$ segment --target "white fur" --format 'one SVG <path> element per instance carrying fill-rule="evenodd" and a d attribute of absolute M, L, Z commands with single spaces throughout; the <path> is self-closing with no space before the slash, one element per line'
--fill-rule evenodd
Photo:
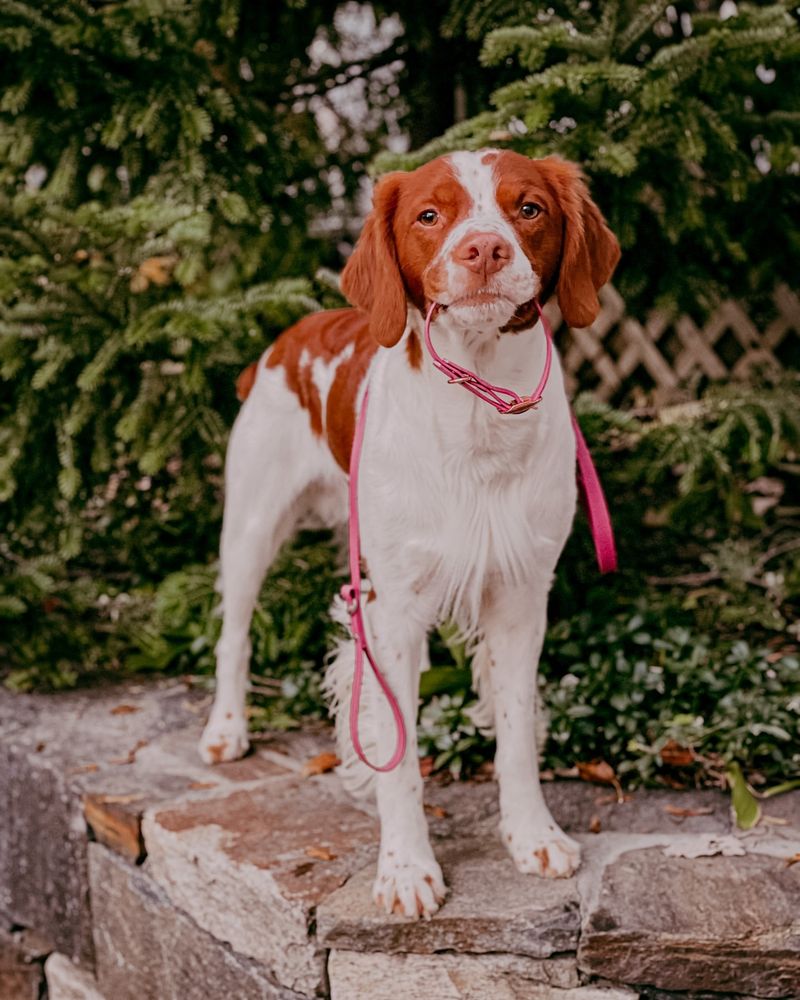
<path fill-rule="evenodd" d="M 536 670 L 545 628 L 547 596 L 558 557 L 570 530 L 576 501 L 575 444 L 558 358 L 537 411 L 504 417 L 460 387 L 449 385 L 425 355 L 421 372 L 410 369 L 403 342 L 396 348 L 378 351 L 368 373 L 370 400 L 360 474 L 361 543 L 377 598 L 365 606 L 373 651 L 401 705 L 412 744 L 398 768 L 374 779 L 382 837 L 374 897 L 383 907 L 413 916 L 433 914 L 445 895 L 444 881 L 430 846 L 422 801 L 422 783 L 414 747 L 420 671 L 427 665 L 427 632 L 444 617 L 452 617 L 477 649 L 476 667 L 481 689 L 481 722 L 494 711 L 502 833 L 519 870 L 552 877 L 570 876 L 579 862 L 578 846 L 558 829 L 544 802 L 539 785 L 535 738 Z M 308 416 L 288 389 L 279 368 L 258 367 L 258 377 L 233 429 L 226 468 L 227 494 L 221 551 L 224 626 L 218 649 L 218 694 L 200 746 L 205 760 L 232 759 L 246 750 L 245 700 L 249 620 L 264 570 L 298 522 L 315 510 L 332 524 L 346 520 L 346 478 L 321 440 L 310 432 Z M 497 383 L 529 392 L 539 379 L 546 354 L 542 328 L 502 336 L 497 330 L 539 285 L 515 239 L 515 258 L 497 275 L 510 296 L 507 306 L 451 308 L 436 319 L 432 332 L 439 352 Z M 477 154 L 454 154 L 454 168 L 473 199 L 469 225 L 509 230 L 489 189 L 490 173 Z M 396 738 L 391 713 L 367 671 L 361 727 L 370 758 L 383 761 L 391 756 Z M 335 708 L 347 707 L 353 643 L 343 639 L 334 653 L 327 683 Z M 350 787 L 366 789 L 364 768 L 347 752 L 343 771 Z M 312 369 L 317 387 L 328 391 L 335 362 Z M 423 329 L 420 315 L 410 309 L 406 337 Z M 349 744 L 345 712 L 339 712 L 341 750 Z M 461 280 L 453 264 L 453 289 Z"/>

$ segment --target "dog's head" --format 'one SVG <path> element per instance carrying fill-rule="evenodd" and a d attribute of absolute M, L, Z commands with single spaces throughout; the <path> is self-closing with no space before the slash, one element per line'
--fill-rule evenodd
<path fill-rule="evenodd" d="M 370 331 L 381 345 L 391 347 L 400 339 L 406 326 L 408 301 L 423 312 L 432 301 L 448 307 L 448 316 L 464 327 L 523 328 L 535 322 L 534 297 L 543 303 L 555 291 L 563 315 L 569 326 L 584 327 L 594 321 L 600 308 L 596 292 L 610 277 L 620 256 L 619 245 L 590 196 L 579 168 L 555 157 L 533 160 L 511 151 L 484 150 L 444 155 L 411 172 L 387 174 L 376 186 L 372 209 L 356 247 L 342 274 L 342 288 L 349 301 L 370 314 Z"/>

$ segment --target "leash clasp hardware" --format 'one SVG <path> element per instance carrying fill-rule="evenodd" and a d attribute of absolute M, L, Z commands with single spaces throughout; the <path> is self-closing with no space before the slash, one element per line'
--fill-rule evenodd
<path fill-rule="evenodd" d="M 541 401 L 541 395 L 538 398 L 526 397 L 521 398 L 518 402 L 512 404 L 502 411 L 503 415 L 514 414 L 520 414 L 526 412 L 531 409 L 536 409 Z"/>

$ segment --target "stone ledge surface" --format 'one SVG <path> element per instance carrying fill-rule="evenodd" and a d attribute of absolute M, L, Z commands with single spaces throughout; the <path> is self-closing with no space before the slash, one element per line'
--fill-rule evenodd
<path fill-rule="evenodd" d="M 308 934 L 315 908 L 375 854 L 378 830 L 374 819 L 340 799 L 331 788 L 336 780 L 331 776 L 314 779 L 288 778 L 261 787 L 147 813 L 143 827 L 149 873 L 165 890 L 174 903 L 191 916 L 197 924 L 238 951 L 263 963 L 281 984 L 299 992 L 314 993 L 320 990 L 324 979 L 324 956 L 317 940 Z"/>
<path fill-rule="evenodd" d="M 449 887 L 446 902 L 429 921 L 411 921 L 379 912 L 371 898 L 372 868 L 359 872 L 317 909 L 318 932 L 324 946 L 355 950 L 432 953 L 448 950 L 470 953 L 502 952 L 542 959 L 559 952 L 576 951 L 581 918 L 576 880 L 530 880 L 519 875 L 495 833 L 479 840 L 464 837 L 433 844 Z"/>
<path fill-rule="evenodd" d="M 686 858 L 666 857 L 661 847 L 624 853 L 606 867 L 596 902 L 587 913 L 580 944 L 579 963 L 583 971 L 627 982 L 646 984 L 674 990 L 703 989 L 753 994 L 764 997 L 800 996 L 800 871 L 787 865 L 784 858 L 767 855 L 721 856 Z"/>
<path fill-rule="evenodd" d="M 619 804 L 609 789 L 569 781 L 546 784 L 544 793 L 557 820 L 583 844 L 584 863 L 577 879 L 554 882 L 519 876 L 498 840 L 497 790 L 493 783 L 425 786 L 434 844 L 452 891 L 431 922 L 381 916 L 369 899 L 378 834 L 374 815 L 348 801 L 335 774 L 301 779 L 302 762 L 333 745 L 329 731 L 319 727 L 260 740 L 250 758 L 208 769 L 194 750 L 209 699 L 175 681 L 63 696 L 19 697 L 0 692 L 0 911 L 7 927 L 34 927 L 59 954 L 47 962 L 55 1000 L 198 1000 L 209 995 L 287 1000 L 327 996 L 350 1000 L 379 1000 L 388 988 L 394 997 L 566 1000 L 777 998 L 800 1000 L 800 867 L 786 864 L 800 849 L 800 792 L 767 802 L 771 822 L 744 836 L 732 831 L 728 801 L 718 793 L 639 792 Z M 736 850 L 741 856 L 668 857 L 666 848 L 690 855 L 698 850 Z"/>

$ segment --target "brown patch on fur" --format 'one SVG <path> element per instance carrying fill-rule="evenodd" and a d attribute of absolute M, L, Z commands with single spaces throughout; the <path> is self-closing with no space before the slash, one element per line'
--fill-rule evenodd
<path fill-rule="evenodd" d="M 497 158 L 498 154 L 493 151 L 487 151 L 481 158 L 481 163 L 485 165 L 489 165 L 493 163 Z"/>
<path fill-rule="evenodd" d="M 266 361 L 266 368 L 283 368 L 288 386 L 308 413 L 312 433 L 323 436 L 323 429 L 333 455 L 340 466 L 347 472 L 356 422 L 356 398 L 371 361 L 379 346 L 369 335 L 369 319 L 362 313 L 353 309 L 339 309 L 310 314 L 280 335 L 270 351 Z M 354 347 L 351 356 L 339 363 L 327 398 L 323 422 L 322 402 L 313 378 L 313 363 L 319 359 L 330 365 L 351 343 Z"/>
<path fill-rule="evenodd" d="M 420 370 L 422 366 L 422 349 L 420 341 L 415 332 L 411 329 L 406 345 L 407 357 L 410 367 L 414 370 Z"/>
<path fill-rule="evenodd" d="M 214 764 L 220 764 L 223 760 L 223 756 L 227 748 L 227 743 L 224 741 L 218 744 L 210 746 L 207 749 L 211 757 Z"/>
<path fill-rule="evenodd" d="M 240 402 L 244 402 L 249 395 L 255 382 L 259 363 L 255 361 L 242 371 L 237 378 L 235 385 L 237 398 Z"/>
<path fill-rule="evenodd" d="M 548 848 L 543 847 L 533 852 L 534 856 L 538 859 L 542 867 L 542 871 L 545 875 L 551 871 L 550 866 L 550 862 Z"/>

